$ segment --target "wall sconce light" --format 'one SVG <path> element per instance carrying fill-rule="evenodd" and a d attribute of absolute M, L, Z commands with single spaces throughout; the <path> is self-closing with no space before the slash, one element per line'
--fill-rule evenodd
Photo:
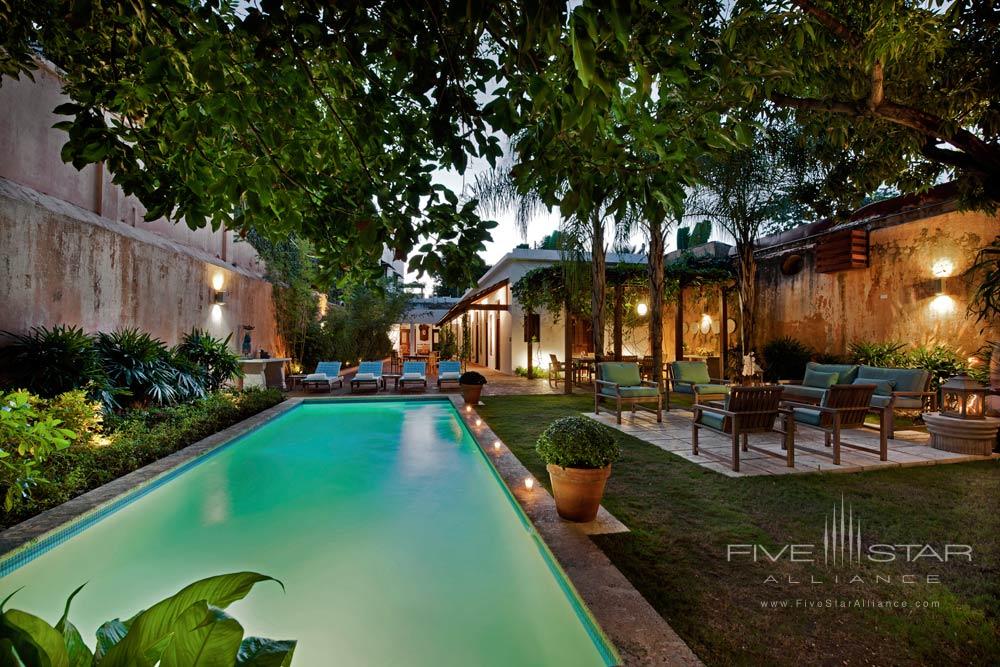
<path fill-rule="evenodd" d="M 648 312 L 648 307 L 645 303 L 641 302 L 637 304 L 637 313 L 640 317 L 644 317 Z"/>
<path fill-rule="evenodd" d="M 216 303 L 211 306 L 211 318 L 212 322 L 217 324 L 222 322 L 222 309 L 220 304 Z"/>
<path fill-rule="evenodd" d="M 931 269 L 934 276 L 938 278 L 945 278 L 951 275 L 954 270 L 954 264 L 949 258 L 940 258 L 934 262 Z"/>
<path fill-rule="evenodd" d="M 954 311 L 955 306 L 954 301 L 951 297 L 940 292 L 930 303 L 930 308 L 932 312 L 940 316 L 946 315 Z"/>
<path fill-rule="evenodd" d="M 224 285 L 224 276 L 220 271 L 214 274 L 212 281 L 212 287 L 214 291 L 213 299 L 213 303 L 218 305 L 225 304 L 226 293 L 223 289 Z"/>

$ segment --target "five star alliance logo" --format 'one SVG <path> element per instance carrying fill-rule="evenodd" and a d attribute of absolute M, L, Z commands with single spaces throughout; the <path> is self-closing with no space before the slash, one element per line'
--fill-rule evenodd
<path fill-rule="evenodd" d="M 832 521 L 830 516 L 825 517 L 824 521 L 823 542 L 823 556 L 825 565 L 843 565 L 847 563 L 861 564 L 862 558 L 862 546 L 860 518 L 856 521 L 853 512 L 853 505 L 847 507 L 842 495 L 839 511 L 835 504 L 832 509 Z"/>

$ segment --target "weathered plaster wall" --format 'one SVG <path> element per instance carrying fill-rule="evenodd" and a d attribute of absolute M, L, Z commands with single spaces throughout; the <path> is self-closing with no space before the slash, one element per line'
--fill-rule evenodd
<path fill-rule="evenodd" d="M 41 61 L 33 82 L 25 77 L 16 80 L 4 76 L 0 90 L 0 178 L 4 178 L 65 201 L 109 219 L 171 239 L 202 251 L 227 263 L 258 273 L 264 272 L 252 247 L 227 230 L 206 228 L 195 230 L 162 218 L 147 223 L 143 220 L 146 210 L 136 198 L 128 196 L 112 182 L 112 175 L 101 165 L 89 165 L 78 171 L 72 165 L 64 163 L 59 155 L 66 140 L 65 131 L 53 129 L 52 125 L 67 118 L 53 113 L 55 107 L 71 100 L 62 92 L 59 78 L 50 64 Z"/>
<path fill-rule="evenodd" d="M 230 265 L 204 252 L 147 231 L 116 222 L 9 181 L 0 178 L 0 330 L 23 332 L 37 325 L 73 324 L 90 331 L 109 331 L 122 326 L 139 327 L 171 344 L 194 327 L 205 328 L 217 336 L 235 335 L 240 325 L 253 324 L 253 346 L 279 354 L 284 350 L 276 332 L 270 284 L 245 269 Z M 212 280 L 217 273 L 223 275 L 223 289 L 228 293 L 225 305 L 213 310 Z"/>
<path fill-rule="evenodd" d="M 979 331 L 983 327 L 965 313 L 973 287 L 962 275 L 973 262 L 976 252 L 1000 233 L 1000 218 L 979 213 L 946 212 L 935 216 L 871 230 L 870 268 L 827 274 L 815 273 L 813 248 L 789 249 L 804 256 L 804 267 L 796 276 L 784 276 L 781 271 L 781 261 L 787 252 L 760 261 L 759 341 L 764 342 L 779 336 L 790 335 L 824 352 L 843 353 L 851 342 L 862 340 L 894 340 L 916 345 L 944 343 L 971 352 L 1000 334 L 997 322 L 984 336 Z M 953 264 L 943 292 L 951 299 L 951 309 L 943 312 L 932 307 L 941 286 L 931 268 L 942 259 Z"/>

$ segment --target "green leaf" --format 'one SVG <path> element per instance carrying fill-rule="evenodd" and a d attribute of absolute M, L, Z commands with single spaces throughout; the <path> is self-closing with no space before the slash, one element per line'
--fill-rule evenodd
<path fill-rule="evenodd" d="M 125 637 L 111 648 L 100 663 L 101 667 L 131 667 L 135 665 L 153 665 L 145 660 L 144 654 L 155 647 L 174 631 L 176 622 L 186 610 L 199 601 L 221 608 L 245 597 L 256 583 L 263 581 L 277 581 L 270 577 L 252 572 L 241 572 L 206 578 L 194 583 L 137 615 L 129 621 L 130 627 Z"/>
<path fill-rule="evenodd" d="M 2 631 L 12 642 L 18 653 L 26 663 L 40 667 L 70 667 L 69 658 L 61 634 L 42 619 L 29 613 L 14 609 L 4 612 L 2 619 Z"/>
<path fill-rule="evenodd" d="M 593 43 L 586 36 L 581 36 L 575 25 L 571 28 L 570 37 L 572 46 L 574 63 L 578 76 L 585 87 L 589 87 L 594 75 L 596 67 L 596 54 Z"/>
<path fill-rule="evenodd" d="M 295 640 L 274 640 L 257 637 L 249 637 L 244 639 L 240 647 L 236 663 L 237 667 L 288 667 L 291 663 L 296 644 Z"/>
<path fill-rule="evenodd" d="M 11 640 L 6 638 L 0 639 L 0 665 L 9 665 L 12 667 L 27 667 L 21 659 Z"/>
<path fill-rule="evenodd" d="M 70 667 L 90 667 L 93 662 L 93 654 L 83 640 L 77 628 L 67 620 L 71 603 L 74 598 L 86 584 L 81 584 L 67 599 L 63 615 L 54 628 L 62 635 L 70 663 Z"/>
<path fill-rule="evenodd" d="M 99 663 L 109 650 L 123 639 L 126 635 L 128 631 L 128 622 L 124 623 L 117 619 L 113 619 L 102 624 L 96 632 L 97 644 L 94 659 Z"/>
<path fill-rule="evenodd" d="M 218 608 L 207 605 L 203 600 L 194 604 L 180 616 L 174 626 L 173 638 L 163 653 L 160 662 L 160 667 L 230 667 L 240 648 L 243 637 L 244 630 L 238 621 Z"/>

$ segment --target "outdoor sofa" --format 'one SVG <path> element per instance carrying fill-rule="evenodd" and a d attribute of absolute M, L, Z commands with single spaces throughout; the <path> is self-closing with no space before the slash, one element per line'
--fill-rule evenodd
<path fill-rule="evenodd" d="M 925 369 L 882 368 L 865 365 L 825 364 L 809 362 L 802 384 L 794 385 L 784 385 L 784 399 L 803 403 L 820 404 L 830 386 L 834 384 L 874 384 L 876 388 L 870 400 L 870 407 L 880 410 L 880 418 L 886 422 L 888 438 L 894 438 L 894 415 L 896 410 L 932 411 L 936 409 L 937 397 L 935 392 L 930 391 L 931 374 Z"/>

